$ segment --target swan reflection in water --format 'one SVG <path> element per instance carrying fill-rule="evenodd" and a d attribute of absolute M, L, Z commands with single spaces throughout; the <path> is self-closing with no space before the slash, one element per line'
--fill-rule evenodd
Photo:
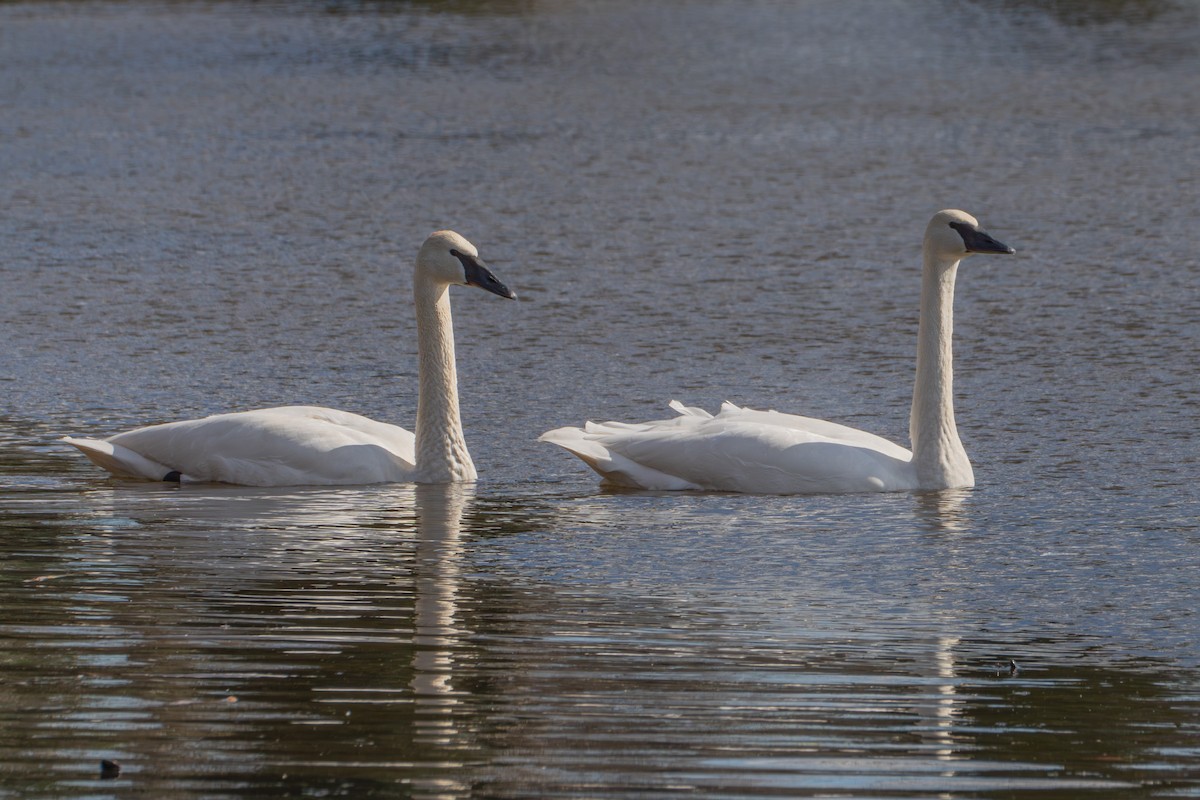
<path fill-rule="evenodd" d="M 915 494 L 915 513 L 918 520 L 932 532 L 948 534 L 966 534 L 971 532 L 973 527 L 966 501 L 971 495 L 970 489 L 949 489 L 940 491 L 920 492 Z"/>
<path fill-rule="evenodd" d="M 461 484 L 312 489 L 250 489 L 217 485 L 166 486 L 141 483 L 111 483 L 90 491 L 89 512 L 79 524 L 77 561 L 93 572 L 106 563 L 120 583 L 92 593 L 105 616 L 104 653 L 123 642 L 130 662 L 146 662 L 173 675 L 182 662 L 191 680 L 169 687 L 170 702 L 154 706 L 156 730 L 168 732 L 136 745 L 142 753 L 153 753 L 158 741 L 186 740 L 198 714 L 206 727 L 230 723 L 229 736 L 245 742 L 247 720 L 213 722 L 206 697 L 239 697 L 238 708 L 267 703 L 263 732 L 250 740 L 277 743 L 227 756 L 250 769 L 262 757 L 296 763 L 341 758 L 365 770 L 383 767 L 362 761 L 352 742 L 370 738 L 388 758 L 427 758 L 438 765 L 412 780 L 428 792 L 461 792 L 452 765 L 475 747 L 470 698 L 458 681 L 470 632 L 464 617 L 464 518 L 477 500 L 473 485 Z M 270 733 L 281 718 L 293 727 L 285 741 Z M 100 602 L 117 594 L 135 603 Z M 84 602 L 83 617 L 100 613 Z M 340 734 L 330 739 L 330 725 L 339 726 Z"/>
<path fill-rule="evenodd" d="M 475 490 L 469 483 L 415 486 L 418 533 L 415 578 L 414 670 L 411 682 L 416 704 L 416 738 L 448 745 L 457 739 L 454 709 L 459 704 L 458 693 L 454 687 L 455 655 L 467 633 L 462 627 L 459 611 L 459 597 L 462 567 L 461 523 L 465 509 Z"/>

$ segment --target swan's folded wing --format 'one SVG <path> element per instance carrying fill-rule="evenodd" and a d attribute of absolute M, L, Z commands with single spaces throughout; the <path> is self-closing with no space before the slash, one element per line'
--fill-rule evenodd
<path fill-rule="evenodd" d="M 754 493 L 785 494 L 874 491 L 908 486 L 910 452 L 879 437 L 863 433 L 860 439 L 868 444 L 845 440 L 855 430 L 831 423 L 814 427 L 842 435 L 843 439 L 832 438 L 804 427 L 805 418 L 771 412 L 749 412 L 727 404 L 715 418 L 692 415 L 636 424 L 614 423 L 588 423 L 584 429 L 567 428 L 549 432 L 541 438 L 569 449 L 611 482 L 651 489 L 670 488 L 670 481 L 687 488 Z M 877 449 L 867 445 L 877 442 L 886 446 Z"/>
<path fill-rule="evenodd" d="M 669 402 L 669 407 L 682 416 L 692 416 L 706 419 L 712 418 L 712 414 L 700 408 L 691 406 L 687 406 L 677 400 L 673 400 Z"/>
<path fill-rule="evenodd" d="M 763 411 L 745 408 L 726 402 L 717 417 L 727 419 L 788 428 L 811 433 L 829 440 L 869 448 L 901 460 L 911 460 L 911 451 L 884 438 L 868 432 L 830 421 L 797 415 L 778 412 L 773 410 Z"/>
<path fill-rule="evenodd" d="M 546 432 L 539 437 L 539 441 L 549 442 L 564 448 L 577 456 L 609 483 L 630 488 L 670 491 L 697 490 L 703 487 L 677 477 L 640 464 L 606 447 L 597 437 L 582 429 L 575 427 L 563 427 Z"/>
<path fill-rule="evenodd" d="M 578 456 L 609 483 L 648 490 L 687 490 L 724 489 L 740 491 L 732 486 L 745 463 L 734 457 L 728 448 L 714 442 L 713 416 L 686 414 L 677 418 L 639 423 L 587 422 L 584 428 L 566 427 L 546 432 L 538 440 L 556 444 Z"/>
<path fill-rule="evenodd" d="M 415 468 L 415 437 L 407 430 L 346 412 L 316 407 L 285 407 L 218 415 L 139 428 L 112 437 L 107 441 L 179 472 L 191 480 L 225 482 L 243 485 L 319 485 L 367 483 L 409 480 Z"/>

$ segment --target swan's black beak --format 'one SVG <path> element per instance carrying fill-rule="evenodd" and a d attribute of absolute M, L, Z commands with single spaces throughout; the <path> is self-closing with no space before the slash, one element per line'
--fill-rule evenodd
<path fill-rule="evenodd" d="M 984 231 L 959 223 L 952 223 L 952 225 L 962 238 L 966 249 L 968 253 L 1007 254 L 1014 254 L 1015 250 L 1011 247 L 1000 242 Z"/>
<path fill-rule="evenodd" d="M 517 295 L 498 279 L 477 256 L 471 256 L 455 251 L 451 251 L 459 259 L 463 266 L 467 285 L 477 287 L 509 299 L 517 299 Z"/>

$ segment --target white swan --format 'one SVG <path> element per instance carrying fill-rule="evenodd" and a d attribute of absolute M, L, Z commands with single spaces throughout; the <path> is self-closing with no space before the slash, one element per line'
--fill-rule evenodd
<path fill-rule="evenodd" d="M 910 420 L 913 452 L 877 436 L 835 423 L 771 411 L 754 411 L 725 403 L 717 415 L 671 402 L 680 417 L 631 425 L 612 422 L 552 430 L 539 437 L 577 455 L 612 485 L 655 490 L 704 490 L 775 494 L 793 494 L 931 490 L 974 486 L 973 472 L 956 430 L 952 400 L 952 307 L 956 273 L 960 260 L 973 253 L 1013 254 L 1014 250 L 981 231 L 975 218 L 961 211 L 943 210 L 934 215 L 925 232 L 916 378 Z"/>
<path fill-rule="evenodd" d="M 505 298 L 517 297 L 480 260 L 476 247 L 453 231 L 436 231 L 427 238 L 417 254 L 413 283 L 418 340 L 418 405 L 415 435 L 403 428 L 339 410 L 307 406 L 270 408 L 142 427 L 103 440 L 67 437 L 63 440 L 81 450 L 92 462 L 118 476 L 153 480 L 220 482 L 253 486 L 344 485 L 390 482 L 443 483 L 474 480 L 477 474 L 464 440 L 459 410 L 449 286 L 453 284 L 477 286 Z"/>

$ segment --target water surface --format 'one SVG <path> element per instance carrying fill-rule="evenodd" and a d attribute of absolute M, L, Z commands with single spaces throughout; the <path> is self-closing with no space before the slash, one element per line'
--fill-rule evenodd
<path fill-rule="evenodd" d="M 0 282 L 0 766 L 0 797 L 159 797 L 1194 797 L 1200 795 L 1197 430 L 1200 275 L 1192 233 L 1199 210 L 1200 12 L 1179 2 L 713 2 L 677 2 L 0 4 Z M 607 492 L 579 461 L 534 440 L 545 429 L 595 418 L 663 417 L 670 398 L 713 409 L 722 400 L 831 418 L 905 441 L 915 342 L 920 233 L 932 211 L 965 207 L 1019 255 L 964 263 L 956 307 L 957 420 L 980 485 L 962 493 L 799 498 Z M 466 234 L 522 303 L 464 290 L 454 293 L 464 424 L 481 480 L 476 486 L 285 489 L 146 485 L 107 480 L 56 438 L 265 404 L 320 403 L 411 426 L 417 397 L 408 265 L 425 234 L 443 226 Z M 119 777 L 101 779 L 102 758 L 121 762 Z"/>

